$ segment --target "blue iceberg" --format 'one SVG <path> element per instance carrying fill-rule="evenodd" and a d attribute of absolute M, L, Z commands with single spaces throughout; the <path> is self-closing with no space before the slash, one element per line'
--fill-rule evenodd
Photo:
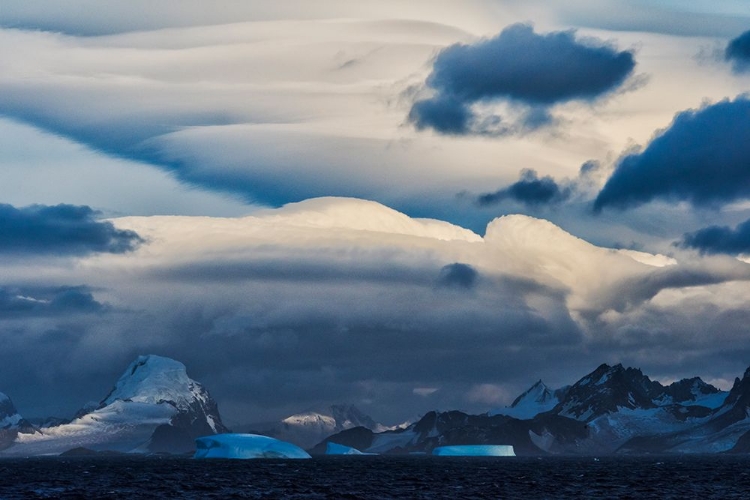
<path fill-rule="evenodd" d="M 308 459 L 312 456 L 296 445 L 265 436 L 252 434 L 217 434 L 196 439 L 196 450 L 194 458 L 217 458 L 240 459 L 271 458 L 296 459 Z"/>
<path fill-rule="evenodd" d="M 325 455 L 376 455 L 373 453 L 364 453 L 359 450 L 355 448 L 331 442 L 327 442 Z"/>
<path fill-rule="evenodd" d="M 514 457 L 515 455 L 513 446 L 509 445 L 458 445 L 454 446 L 444 446 L 433 449 L 432 454 L 436 456 L 506 456 Z"/>

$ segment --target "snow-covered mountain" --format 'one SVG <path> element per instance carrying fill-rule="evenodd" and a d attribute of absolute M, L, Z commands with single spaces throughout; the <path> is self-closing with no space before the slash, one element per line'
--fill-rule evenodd
<path fill-rule="evenodd" d="M 80 412 L 71 422 L 44 428 L 33 434 L 18 434 L 13 445 L 2 454 L 25 455 L 56 454 L 74 448 L 81 447 L 97 450 L 112 450 L 128 452 L 151 452 L 155 451 L 186 452 L 194 449 L 194 438 L 204 435 L 226 432 L 215 402 L 204 387 L 188 377 L 185 366 L 179 362 L 159 355 L 140 356 L 130 364 L 113 388 L 96 409 Z"/>
<path fill-rule="evenodd" d="M 9 397 L 5 394 L 0 392 L 0 451 L 12 445 L 19 433 L 32 433 L 39 432 L 32 425 L 19 414 Z"/>
<path fill-rule="evenodd" d="M 542 435 L 546 427 L 555 428 L 555 438 L 565 442 L 573 442 L 586 436 L 586 425 L 577 421 L 547 413 L 530 420 L 521 420 L 503 415 L 471 415 L 458 411 L 439 412 L 433 411 L 423 416 L 420 420 L 406 427 L 377 433 L 359 426 L 331 436 L 311 449 L 311 453 L 324 454 L 329 442 L 355 448 L 364 452 L 384 454 L 429 453 L 438 446 L 487 444 L 512 445 L 518 455 L 536 455 L 544 453 L 532 440 L 531 435 Z"/>
<path fill-rule="evenodd" d="M 553 390 L 549 388 L 540 380 L 514 400 L 510 406 L 489 411 L 489 416 L 500 415 L 505 415 L 520 419 L 532 419 L 537 415 L 552 410 L 560 402 L 560 398 L 564 397 L 569 387 Z"/>
<path fill-rule="evenodd" d="M 581 379 L 568 389 L 563 399 L 549 413 L 586 423 L 588 432 L 584 439 L 564 443 L 554 439 L 555 429 L 545 429 L 540 436 L 531 436 L 542 450 L 566 453 L 613 453 L 634 437 L 677 432 L 699 425 L 710 417 L 728 395 L 698 378 L 684 379 L 666 386 L 652 380 L 637 369 L 624 367 L 620 364 L 612 366 L 603 363 L 595 370 Z"/>
<path fill-rule="evenodd" d="M 370 417 L 362 412 L 356 407 L 352 405 L 333 405 L 316 411 L 307 411 L 289 416 L 278 422 L 251 425 L 246 429 L 293 443 L 303 448 L 308 449 L 333 434 L 356 427 L 363 427 L 380 433 L 388 428 L 377 423 Z"/>
<path fill-rule="evenodd" d="M 512 444 L 519 454 L 600 454 L 604 453 L 750 451 L 750 368 L 742 380 L 738 379 L 730 393 L 721 391 L 697 378 L 684 379 L 665 386 L 652 380 L 637 369 L 603 364 L 571 386 L 554 391 L 539 381 L 516 399 L 510 407 L 481 415 L 471 415 L 461 412 L 431 412 L 406 429 L 378 433 L 361 428 L 350 429 L 331 436 L 312 450 L 322 454 L 328 441 L 369 452 L 384 453 L 430 452 L 436 446 L 473 444 Z"/>
<path fill-rule="evenodd" d="M 737 378 L 722 404 L 715 409 L 697 425 L 671 433 L 662 433 L 635 437 L 622 446 L 621 451 L 631 453 L 657 452 L 662 453 L 704 453 L 723 452 L 746 453 L 750 452 L 750 368 L 748 368 L 741 379 Z"/>

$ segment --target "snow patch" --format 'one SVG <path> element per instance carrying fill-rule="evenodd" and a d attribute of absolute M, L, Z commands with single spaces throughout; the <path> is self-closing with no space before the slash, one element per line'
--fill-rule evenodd
<path fill-rule="evenodd" d="M 338 443 L 328 442 L 326 446 L 326 455 L 374 455 L 374 453 L 365 453 L 355 448 L 339 444 Z"/>
<path fill-rule="evenodd" d="M 383 453 L 397 447 L 404 447 L 417 441 L 419 435 L 413 431 L 408 431 L 379 434 L 375 435 L 372 444 L 366 451 L 374 453 Z"/>
<path fill-rule="evenodd" d="M 515 400 L 511 406 L 505 408 L 492 410 L 488 412 L 489 416 L 504 415 L 522 420 L 534 418 L 537 415 L 552 410 L 560 401 L 549 388 L 540 380 Z"/>

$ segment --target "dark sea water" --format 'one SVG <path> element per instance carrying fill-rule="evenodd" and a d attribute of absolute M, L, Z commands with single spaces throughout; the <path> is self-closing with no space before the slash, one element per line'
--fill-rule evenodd
<path fill-rule="evenodd" d="M 0 498 L 223 498 L 360 499 L 410 498 L 427 499 L 490 498 L 750 498 L 750 457 L 724 456 L 701 456 L 697 457 L 595 458 L 463 458 L 441 457 L 323 457 L 310 460 L 196 460 L 170 457 L 44 458 L 0 460 Z"/>

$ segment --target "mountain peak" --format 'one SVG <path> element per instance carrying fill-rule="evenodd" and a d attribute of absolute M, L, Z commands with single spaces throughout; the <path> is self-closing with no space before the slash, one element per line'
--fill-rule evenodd
<path fill-rule="evenodd" d="M 305 448 L 310 448 L 332 434 L 353 428 L 361 427 L 376 431 L 387 429 L 383 425 L 376 423 L 372 418 L 365 414 L 355 406 L 350 404 L 336 404 L 321 408 L 316 408 L 289 416 L 276 423 L 267 423 L 265 428 L 257 429 L 260 433 L 291 442 Z"/>
<path fill-rule="evenodd" d="M 178 410 L 180 419 L 185 420 L 181 425 L 194 428 L 204 433 L 218 433 L 227 431 L 219 417 L 217 405 L 203 386 L 189 377 L 184 364 L 171 358 L 151 354 L 138 356 L 127 368 L 118 380 L 110 393 L 101 403 L 102 408 L 117 401 L 152 404 L 167 404 Z"/>
<path fill-rule="evenodd" d="M 197 383 L 188 377 L 185 365 L 170 358 L 154 355 L 140 355 L 127 368 L 118 380 L 110 393 L 102 402 L 103 406 L 108 405 L 117 400 L 156 404 L 163 402 L 169 402 L 180 408 L 194 395 Z"/>
<path fill-rule="evenodd" d="M 10 398 L 4 393 L 0 392 L 0 429 L 4 429 L 18 426 L 23 420 L 23 419 L 16 409 Z"/>
<path fill-rule="evenodd" d="M 515 399 L 509 407 L 513 408 L 520 406 L 525 401 L 540 403 L 545 403 L 554 398 L 552 391 L 545 385 L 541 379 L 540 379 L 535 383 L 526 391 Z"/>
<path fill-rule="evenodd" d="M 505 415 L 522 420 L 526 419 L 530 419 L 541 413 L 548 411 L 555 407 L 559 402 L 559 396 L 558 391 L 553 391 L 547 387 L 541 379 L 540 379 L 528 389 L 514 400 L 509 407 L 493 410 L 489 412 L 489 416 L 500 415 Z"/>
<path fill-rule="evenodd" d="M 744 373 L 742 379 L 736 378 L 734 383 L 725 401 L 725 406 L 737 408 L 737 412 L 744 414 L 746 409 L 750 409 L 750 366 Z"/>
<path fill-rule="evenodd" d="M 618 411 L 618 408 L 652 408 L 657 406 L 653 400 L 664 392 L 664 387 L 657 382 L 651 380 L 638 369 L 634 368 L 626 368 L 619 363 L 613 366 L 602 364 L 598 368 L 575 383 L 567 392 L 564 398 L 556 408 L 558 414 L 579 420 L 588 421 L 603 414 Z"/>

